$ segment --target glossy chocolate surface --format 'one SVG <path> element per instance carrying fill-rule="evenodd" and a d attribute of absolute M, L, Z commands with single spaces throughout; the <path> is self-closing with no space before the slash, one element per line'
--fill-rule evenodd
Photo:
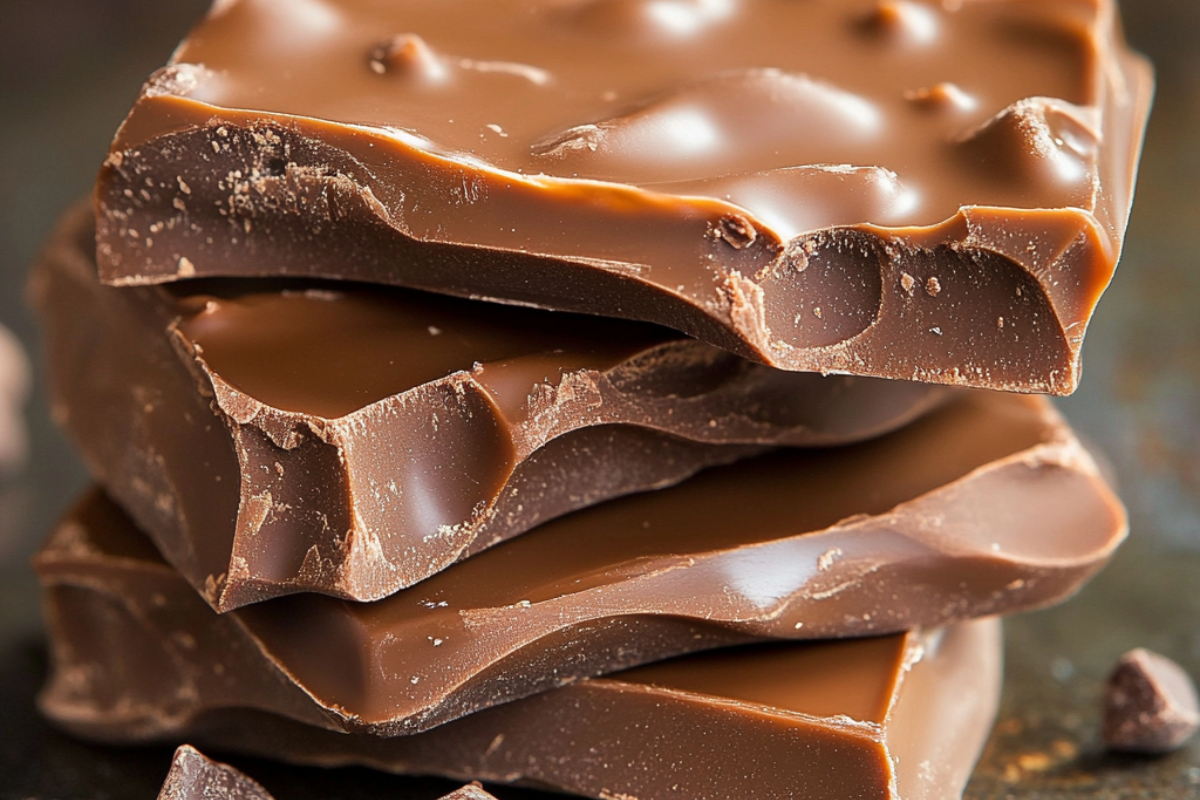
<path fill-rule="evenodd" d="M 681 658 L 605 677 L 587 679 L 471 715 L 423 733 L 391 738 L 338 734 L 283 719 L 260 704 L 250 711 L 238 686 L 272 681 L 268 670 L 228 657 L 212 630 L 230 623 L 230 615 L 218 617 L 193 598 L 196 615 L 177 616 L 174 639 L 193 642 L 181 652 L 170 638 L 160 639 L 138 621 L 136 578 L 115 595 L 92 588 L 56 586 L 49 590 L 55 669 L 40 705 L 56 722 L 77 733 L 106 741 L 195 740 L 297 762 L 327 765 L 362 764 L 387 770 L 531 784 L 601 798 L 724 800 L 731 797 L 884 800 L 950 800 L 958 798 L 990 728 L 998 699 L 1001 666 L 999 624 L 995 619 L 964 623 L 931 635 L 912 633 L 876 638 L 734 648 Z M 195 679 L 221 667 L 217 680 Z"/>
<path fill-rule="evenodd" d="M 894 433 L 868 443 L 816 451 L 784 451 L 710 470 L 674 487 L 615 500 L 561 518 L 457 564 L 384 600 L 363 605 L 310 594 L 295 594 L 220 615 L 214 645 L 275 682 L 246 683 L 237 690 L 246 703 L 326 727 L 394 735 L 423 730 L 474 711 L 578 679 L 678 654 L 759 638 L 813 639 L 893 632 L 1051 604 L 1071 594 L 1106 561 L 1125 534 L 1125 514 L 1086 454 L 1042 398 L 980 394 L 946 407 Z M 168 642 L 183 613 L 207 620 L 211 612 L 176 572 L 168 568 L 112 502 L 95 492 L 83 501 L 36 560 L 42 582 L 70 594 L 86 585 L 136 609 L 148 635 Z M 128 558 L 98 557 L 116 551 Z"/>
<path fill-rule="evenodd" d="M 544 1 L 235 0 L 217 3 L 145 89 L 114 143 L 97 191 L 101 276 L 112 283 L 135 284 L 204 275 L 290 274 L 357 279 L 659 322 L 777 367 L 1061 393 L 1074 390 L 1084 328 L 1117 263 L 1151 86 L 1148 67 L 1125 48 L 1110 0 L 978 0 L 943 4 L 918 0 L 578 0 Z"/>
<path fill-rule="evenodd" d="M 108 288 L 96 282 L 90 248 L 90 216 L 82 209 L 66 219 L 32 280 L 32 294 L 47 327 L 55 414 L 82 451 L 94 475 L 126 506 L 176 567 L 221 611 L 295 591 L 317 591 L 356 600 L 374 600 L 429 576 L 460 558 L 564 513 L 618 495 L 672 484 L 703 468 L 760 452 L 770 445 L 830 445 L 878 436 L 919 416 L 946 399 L 946 390 L 911 383 L 781 372 L 647 324 L 499 306 L 389 288 L 327 283 L 206 281 L 172 287 Z"/>
<path fill-rule="evenodd" d="M 234 767 L 212 760 L 190 745 L 183 745 L 176 749 L 168 776 L 158 796 L 158 800 L 275 800 L 273 796 L 254 780 Z M 440 800 L 496 800 L 493 796 L 485 791 L 477 784 L 471 784 L 444 796 Z"/>

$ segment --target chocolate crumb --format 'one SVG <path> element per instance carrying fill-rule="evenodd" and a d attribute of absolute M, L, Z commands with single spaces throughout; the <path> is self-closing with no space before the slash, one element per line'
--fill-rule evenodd
<path fill-rule="evenodd" d="M 1175 662 L 1163 656 L 1139 647 L 1123 655 L 1107 680 L 1104 697 L 1103 738 L 1108 749 L 1152 754 L 1169 752 L 1178 748 L 1200 727 L 1200 706 L 1195 685 L 1189 675 Z"/>

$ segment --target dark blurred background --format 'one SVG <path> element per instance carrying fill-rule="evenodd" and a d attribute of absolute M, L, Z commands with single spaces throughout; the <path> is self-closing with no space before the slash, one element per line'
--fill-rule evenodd
<path fill-rule="evenodd" d="M 1075 600 L 1059 608 L 1018 617 L 1008 624 L 1007 682 L 1001 720 L 966 795 L 973 800 L 1200 798 L 1200 740 L 1163 759 L 1106 756 L 1097 742 L 1098 701 L 1103 677 L 1121 651 L 1143 645 L 1169 655 L 1200 679 L 1200 271 L 1194 267 L 1200 243 L 1200 0 L 1126 0 L 1122 9 L 1129 41 L 1152 58 L 1158 70 L 1158 87 L 1124 259 L 1087 338 L 1083 386 L 1060 406 L 1080 431 L 1109 455 L 1132 516 L 1132 538 L 1109 568 Z M 146 75 L 166 61 L 174 45 L 208 4 L 203 0 L 4 0 L 0 8 L 0 318 L 37 356 L 37 331 L 22 298 L 24 272 L 61 209 L 87 192 L 110 139 Z M 24 473 L 0 484 L 0 800 L 153 797 L 166 773 L 170 750 L 112 750 L 73 741 L 42 724 L 32 706 L 45 667 L 36 588 L 27 559 L 85 477 L 51 423 L 39 391 L 27 408 L 34 449 Z M 451 784 L 371 775 L 363 771 L 297 770 L 230 756 L 283 800 L 329 797 L 432 798 Z M 549 796 L 499 789 L 504 798 Z"/>

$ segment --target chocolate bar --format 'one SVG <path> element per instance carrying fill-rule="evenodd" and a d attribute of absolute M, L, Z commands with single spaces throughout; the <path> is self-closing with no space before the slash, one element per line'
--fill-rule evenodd
<path fill-rule="evenodd" d="M 992 724 L 1000 686 L 1000 625 L 993 619 L 963 623 L 938 633 L 734 648 L 660 663 L 609 676 L 585 679 L 521 700 L 484 710 L 424 733 L 390 738 L 332 733 L 268 713 L 269 696 L 253 690 L 279 684 L 279 675 L 265 665 L 244 662 L 212 636 L 213 628 L 228 625 L 234 613 L 217 617 L 192 595 L 190 612 L 176 617 L 169 637 L 141 619 L 144 577 L 130 564 L 125 582 L 50 586 L 48 597 L 56 668 L 40 702 L 44 713 L 73 732 L 107 741 L 190 740 L 296 762 L 326 765 L 362 764 L 386 770 L 532 784 L 594 797 L 651 800 L 726 800 L 731 797 L 884 800 L 957 800 Z"/>
<path fill-rule="evenodd" d="M 1083 332 L 1120 254 L 1151 90 L 1149 65 L 1125 47 L 1113 0 L 801 2 L 782 0 L 671 2 L 652 0 L 456 0 L 450 3 L 369 3 L 362 0 L 222 0 L 148 83 L 112 144 L 96 193 L 100 275 L 113 284 L 143 284 L 197 276 L 290 274 L 389 283 L 459 295 L 658 322 L 774 367 L 1068 394 L 1078 383 Z"/>
<path fill-rule="evenodd" d="M 230 766 L 210 759 L 190 745 L 182 745 L 176 750 L 168 776 L 158 796 L 158 800 L 274 800 L 273 796 L 249 776 Z M 444 796 L 440 800 L 496 800 L 476 783 L 461 788 Z"/>
<path fill-rule="evenodd" d="M 225 673 L 189 672 L 190 691 L 177 697 L 177 715 L 196 713 L 193 701 L 214 680 L 241 702 L 332 729 L 396 735 L 421 731 L 485 707 L 599 674 L 687 652 L 764 638 L 815 639 L 895 632 L 1047 605 L 1071 594 L 1107 560 L 1126 532 L 1125 513 L 1088 456 L 1043 398 L 979 393 L 939 410 L 897 432 L 864 444 L 815 451 L 787 450 L 707 471 L 675 487 L 615 500 L 563 517 L 472 557 L 383 600 L 364 605 L 313 594 L 290 595 L 217 616 L 136 530 L 127 516 L 97 491 L 85 499 L 37 558 L 38 575 L 58 598 L 51 625 L 95 630 L 102 622 L 90 618 L 116 602 L 138 619 L 142 637 L 168 655 L 181 647 L 224 653 Z M 180 629 L 192 632 L 181 644 L 174 635 Z"/>
<path fill-rule="evenodd" d="M 174 287 L 103 288 L 95 279 L 90 214 L 81 208 L 65 220 L 33 277 L 31 294 L 45 321 L 55 413 L 80 448 L 93 474 L 118 498 L 177 568 L 221 611 L 283 594 L 311 590 L 355 600 L 374 600 L 419 581 L 463 557 L 564 513 L 611 497 L 678 482 L 699 469 L 763 451 L 769 445 L 830 445 L 872 437 L 901 426 L 945 400 L 947 390 L 912 383 L 780 372 L 649 324 L 499 306 L 364 285 L 209 281 Z"/>

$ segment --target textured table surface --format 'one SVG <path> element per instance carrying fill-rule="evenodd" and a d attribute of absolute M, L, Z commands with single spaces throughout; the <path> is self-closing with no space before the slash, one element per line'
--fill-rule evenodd
<path fill-rule="evenodd" d="M 1132 536 L 1113 564 L 1074 600 L 1058 608 L 1014 618 L 1007 624 L 1007 676 L 1001 717 L 966 796 L 972 800 L 1200 798 L 1200 736 L 1176 754 L 1152 759 L 1106 755 L 1098 741 L 1099 698 L 1104 675 L 1123 651 L 1141 645 L 1169 655 L 1200 679 L 1200 271 L 1193 266 L 1200 246 L 1200 52 L 1200 4 L 1193 0 L 1128 0 L 1123 10 L 1130 39 L 1156 62 L 1159 86 L 1126 253 L 1085 345 L 1085 375 L 1081 391 L 1060 405 L 1079 430 L 1109 455 L 1132 515 Z M 0 8 L 0 319 L 36 351 L 36 336 L 21 297 L 24 270 L 61 208 L 88 190 L 107 143 L 145 75 L 161 62 L 206 2 L 193 0 L 7 0 Z M 169 765 L 169 749 L 109 749 L 81 743 L 58 733 L 38 719 L 32 701 L 46 669 L 36 587 L 27 558 L 85 478 L 36 396 L 29 410 L 35 450 L 25 474 L 0 486 L 0 800 L 111 800 L 154 797 Z M 438 797 L 451 783 L 397 778 L 358 770 L 303 770 L 229 756 L 283 800 L 336 797 L 414 799 Z M 541 793 L 499 788 L 500 798 L 551 797 Z"/>

